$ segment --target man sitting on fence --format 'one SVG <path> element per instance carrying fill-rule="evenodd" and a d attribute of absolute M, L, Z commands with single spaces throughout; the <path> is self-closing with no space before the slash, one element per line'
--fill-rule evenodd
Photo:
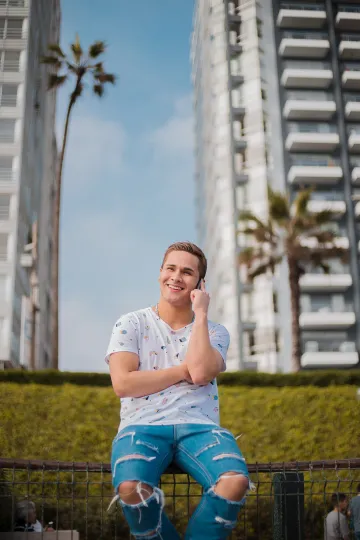
<path fill-rule="evenodd" d="M 326 517 L 325 523 L 324 540 L 350 540 L 350 533 L 346 517 L 344 514 L 348 505 L 348 500 L 346 494 L 342 493 L 333 493 L 331 500 L 333 510 Z"/>
<path fill-rule="evenodd" d="M 248 469 L 234 437 L 227 429 L 219 427 L 219 406 L 216 376 L 226 369 L 226 356 L 229 344 L 229 334 L 225 328 L 208 320 L 209 296 L 205 288 L 206 259 L 200 248 L 189 242 L 172 244 L 166 251 L 160 271 L 160 299 L 157 305 L 124 315 L 115 323 L 106 357 L 109 363 L 113 389 L 121 399 L 121 421 L 118 434 L 113 441 L 111 462 L 113 481 L 116 493 L 114 500 L 119 499 L 132 533 L 137 538 L 175 540 L 180 537 L 164 512 L 164 494 L 158 487 L 160 478 L 170 463 L 174 462 L 204 487 L 204 494 L 188 525 L 186 539 L 226 539 L 236 525 L 239 509 L 243 506 L 249 486 Z"/>

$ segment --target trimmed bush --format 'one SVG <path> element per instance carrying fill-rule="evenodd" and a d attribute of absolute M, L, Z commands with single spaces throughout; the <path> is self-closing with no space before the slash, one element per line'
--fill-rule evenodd
<path fill-rule="evenodd" d="M 230 372 L 221 374 L 218 378 L 218 383 L 223 386 L 275 387 L 290 387 L 307 386 L 326 387 L 330 385 L 335 385 L 339 386 L 348 385 L 360 386 L 360 369 L 356 370 L 305 371 L 295 374 L 275 374 L 251 372 Z M 86 373 L 64 372 L 53 370 L 30 371 L 18 370 L 6 370 L 0 372 L 0 383 L 5 382 L 11 382 L 21 384 L 37 384 L 57 386 L 69 383 L 80 386 L 97 387 L 107 387 L 111 386 L 111 381 L 108 373 Z"/>
<path fill-rule="evenodd" d="M 359 456 L 358 435 L 359 431 L 360 403 L 356 396 L 356 387 L 347 385 L 319 388 L 302 386 L 298 388 L 255 388 L 243 386 L 232 387 L 220 386 L 220 405 L 222 425 L 230 429 L 236 435 L 242 433 L 239 443 L 248 461 L 278 461 L 351 458 Z M 4 457 L 109 462 L 111 442 L 116 433 L 119 421 L 119 401 L 110 388 L 89 387 L 66 384 L 59 386 L 28 384 L 0 383 L 0 407 L 2 419 L 0 423 L 0 455 Z"/>

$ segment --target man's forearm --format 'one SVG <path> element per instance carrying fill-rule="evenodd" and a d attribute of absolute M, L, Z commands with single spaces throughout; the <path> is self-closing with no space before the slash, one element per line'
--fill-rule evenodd
<path fill-rule="evenodd" d="M 185 359 L 186 364 L 194 384 L 206 384 L 212 380 L 219 373 L 219 361 L 216 352 L 210 342 L 208 326 L 208 319 L 206 314 L 199 315 L 196 315 L 192 330 L 187 352 Z"/>
<path fill-rule="evenodd" d="M 169 368 L 157 370 L 139 371 L 133 371 L 126 374 L 114 388 L 115 393 L 121 398 L 128 397 L 132 397 L 136 398 L 145 396 L 159 392 L 175 384 L 184 379 L 184 369 L 180 366 L 174 366 Z"/>

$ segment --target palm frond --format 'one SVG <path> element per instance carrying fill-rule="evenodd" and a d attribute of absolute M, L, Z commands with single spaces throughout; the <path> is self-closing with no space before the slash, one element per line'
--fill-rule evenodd
<path fill-rule="evenodd" d="M 287 195 L 280 192 L 273 191 L 269 185 L 268 188 L 269 214 L 271 219 L 281 226 L 290 218 L 290 206 L 289 201 Z"/>
<path fill-rule="evenodd" d="M 49 44 L 48 46 L 48 50 L 54 53 L 60 57 L 64 59 L 66 57 L 60 46 L 57 44 Z"/>
<path fill-rule="evenodd" d="M 102 84 L 108 83 L 115 84 L 116 80 L 116 76 L 114 74 L 106 73 L 95 73 L 94 76 L 94 78 Z"/>
<path fill-rule="evenodd" d="M 49 55 L 47 56 L 43 56 L 41 59 L 41 63 L 46 65 L 50 65 L 56 68 L 57 70 L 61 68 L 62 66 L 62 61 L 57 58 L 59 57 Z"/>
<path fill-rule="evenodd" d="M 269 271 L 274 274 L 277 265 L 281 262 L 283 257 L 281 255 L 277 256 L 270 255 L 266 257 L 266 259 L 250 268 L 248 268 L 248 279 L 252 280 L 261 275 L 268 273 Z"/>
<path fill-rule="evenodd" d="M 69 62 L 66 62 L 67 69 L 76 75 L 78 74 L 78 72 L 79 68 L 75 65 Z"/>
<path fill-rule="evenodd" d="M 324 210 L 313 214 L 313 218 L 316 225 L 317 226 L 319 226 L 329 224 L 335 220 L 336 215 L 333 211 L 329 210 Z"/>
<path fill-rule="evenodd" d="M 266 229 L 268 228 L 267 224 L 250 211 L 246 210 L 241 210 L 238 217 L 239 221 L 244 222 L 252 222 L 256 223 L 259 227 Z"/>
<path fill-rule="evenodd" d="M 300 217 L 304 216 L 308 214 L 308 204 L 310 200 L 313 190 L 313 188 L 308 188 L 310 189 L 305 189 L 298 192 L 296 197 L 293 203 L 294 208 L 296 217 Z"/>
<path fill-rule="evenodd" d="M 250 246 L 242 249 L 239 254 L 239 263 L 242 265 L 249 266 L 255 262 L 256 261 L 261 260 L 265 257 L 265 253 L 262 247 L 262 246 Z"/>
<path fill-rule="evenodd" d="M 73 55 L 74 58 L 76 63 L 79 64 L 81 63 L 82 55 L 83 57 L 83 52 L 78 35 L 76 35 L 76 37 L 75 42 L 70 45 Z"/>
<path fill-rule="evenodd" d="M 65 83 L 67 79 L 67 75 L 60 76 L 56 74 L 50 74 L 48 78 L 48 90 L 57 89 L 60 87 Z"/>
<path fill-rule="evenodd" d="M 104 53 L 106 49 L 106 45 L 104 41 L 95 41 L 89 48 L 89 49 L 88 53 L 90 58 L 94 59 Z"/>
<path fill-rule="evenodd" d="M 93 89 L 94 93 L 100 97 L 102 97 L 104 93 L 104 86 L 103 88 L 102 84 L 95 84 L 93 87 Z"/>

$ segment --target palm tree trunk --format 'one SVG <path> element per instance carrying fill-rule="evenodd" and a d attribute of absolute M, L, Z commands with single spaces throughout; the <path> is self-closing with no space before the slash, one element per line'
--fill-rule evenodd
<path fill-rule="evenodd" d="M 301 368 L 301 352 L 300 329 L 299 319 L 300 315 L 300 287 L 299 283 L 300 277 L 300 272 L 296 261 L 288 257 L 289 283 L 290 288 L 291 306 L 292 336 L 292 368 L 294 372 L 298 372 Z"/>
<path fill-rule="evenodd" d="M 66 116 L 61 153 L 59 159 L 56 180 L 56 189 L 54 201 L 53 220 L 53 247 L 52 270 L 52 288 L 53 292 L 52 309 L 52 323 L 53 327 L 52 336 L 52 361 L 54 370 L 59 368 L 59 256 L 60 224 L 61 198 L 62 174 L 69 127 L 69 123 L 72 110 L 77 98 L 77 91 L 81 83 L 81 78 L 78 78 L 75 89 L 70 98 Z"/>

